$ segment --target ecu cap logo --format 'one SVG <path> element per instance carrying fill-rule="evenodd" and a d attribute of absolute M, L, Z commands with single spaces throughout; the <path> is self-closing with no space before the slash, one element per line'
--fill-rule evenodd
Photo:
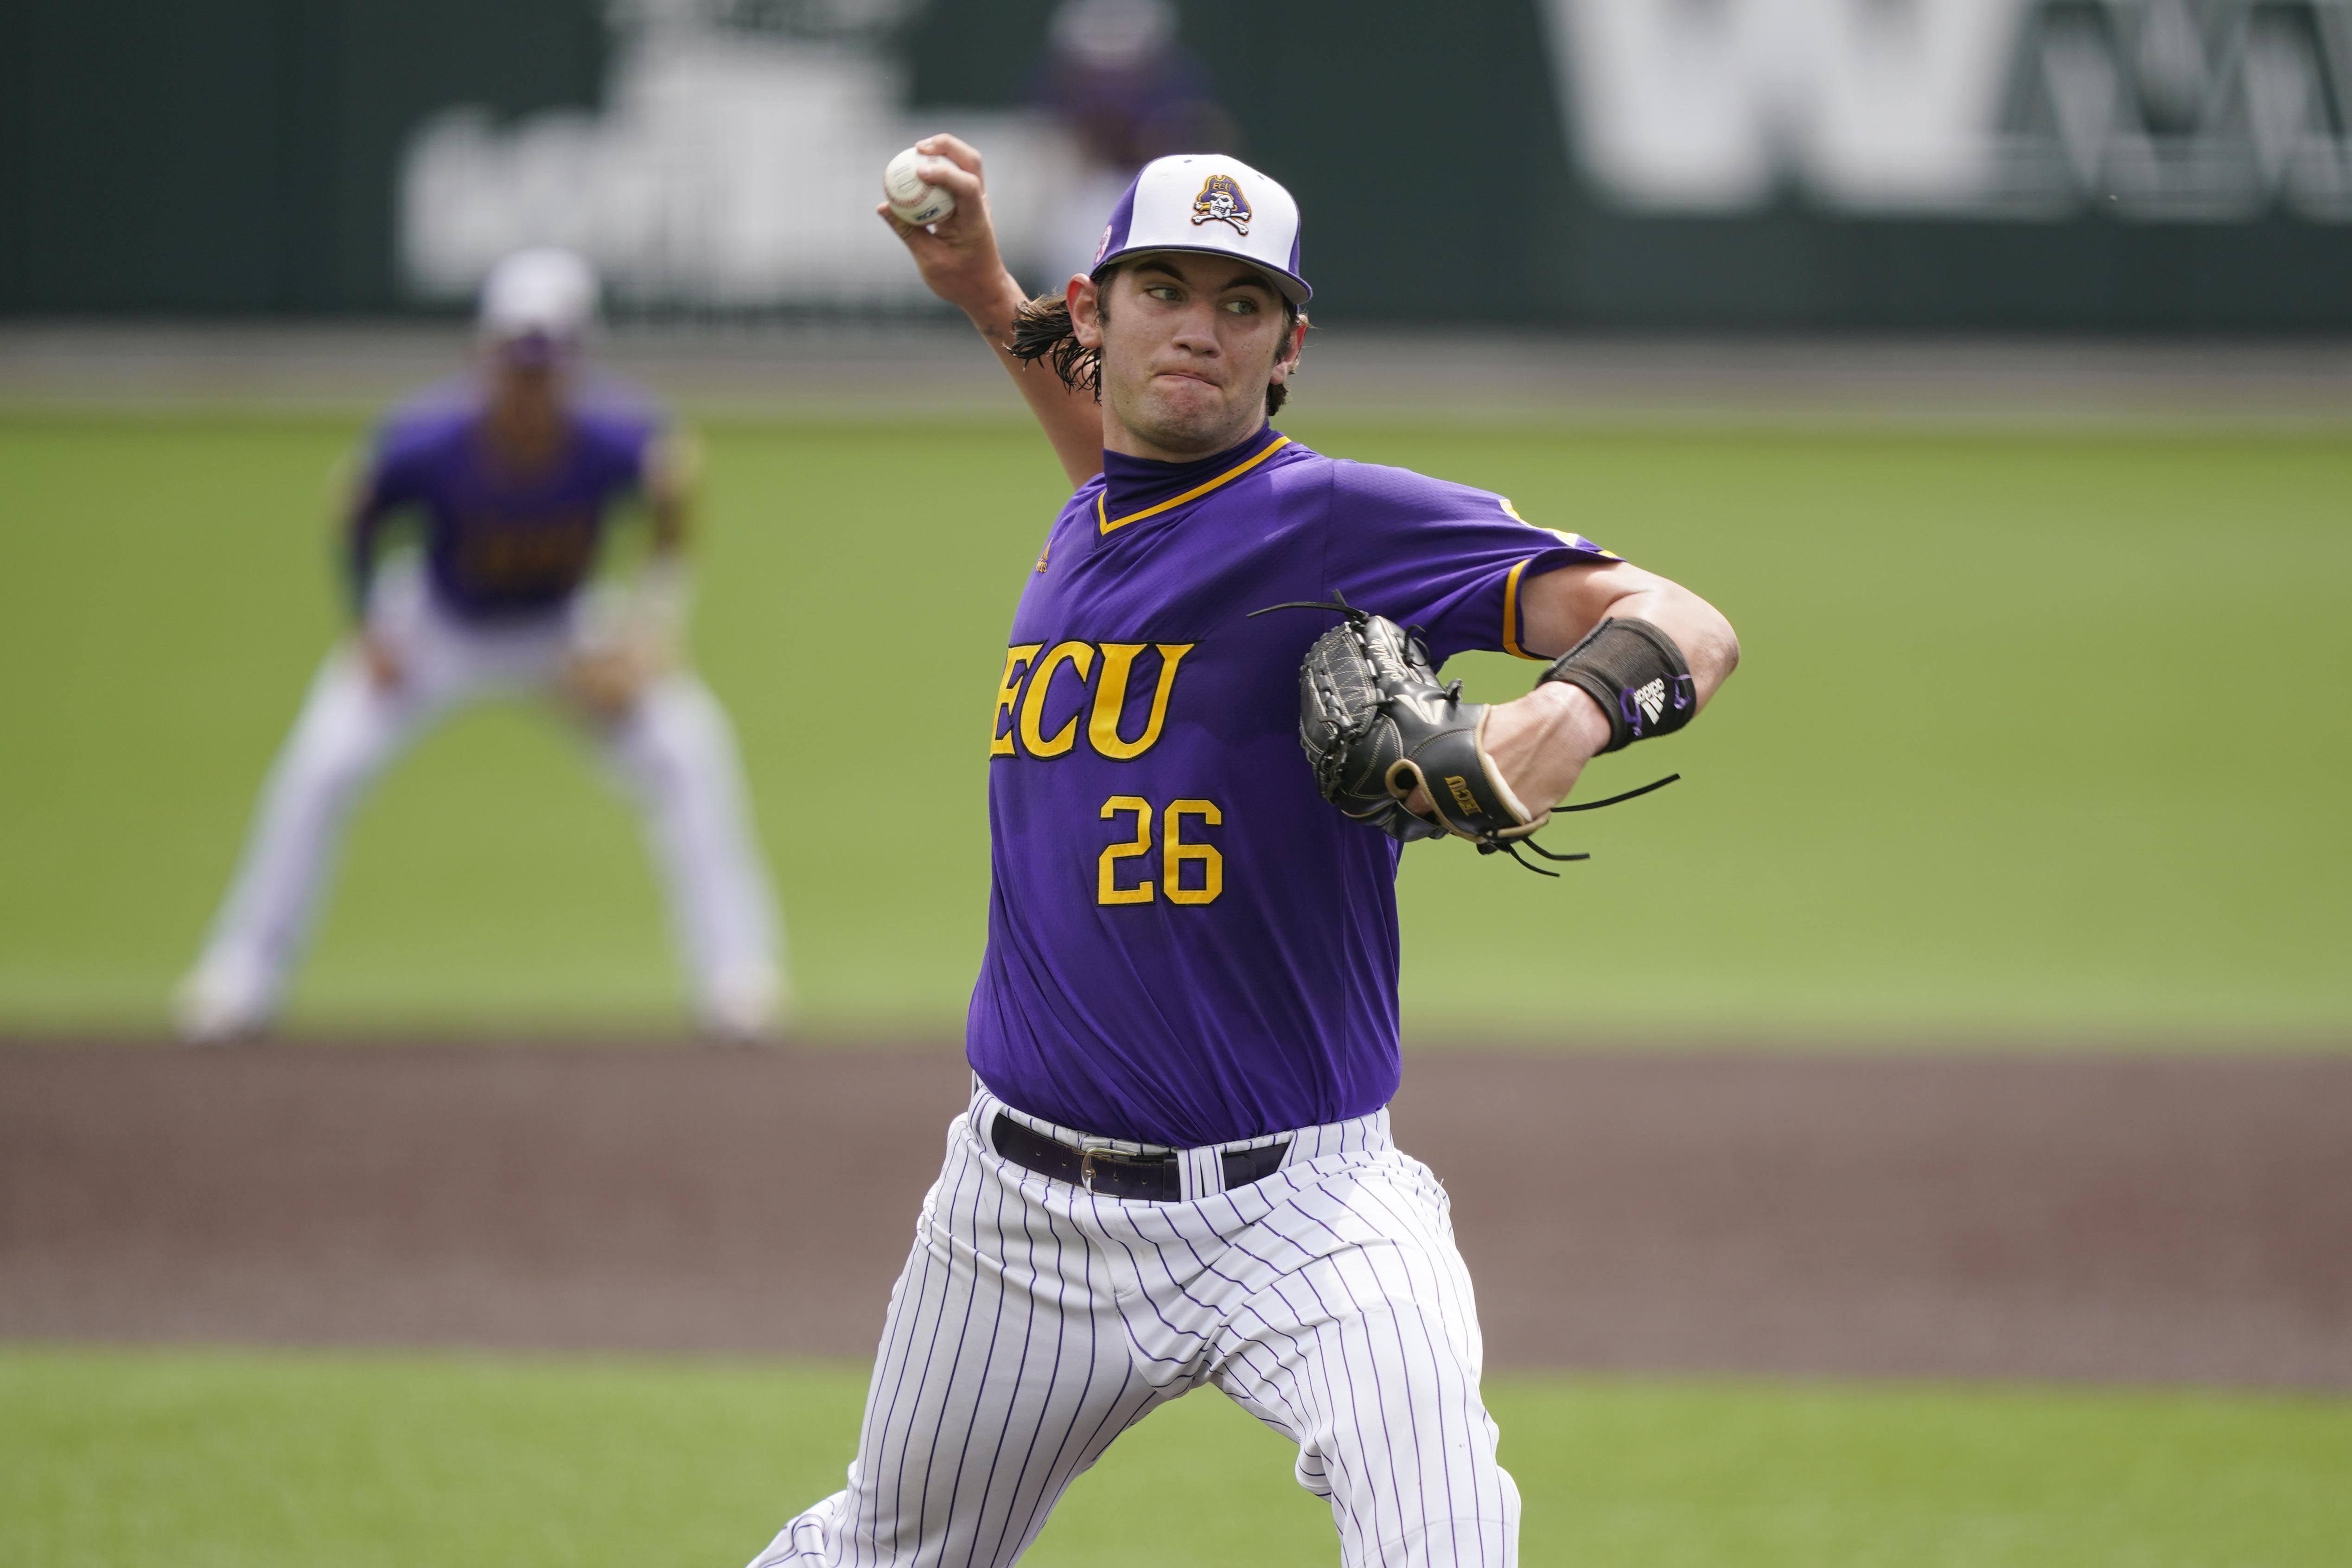
<path fill-rule="evenodd" d="M 1246 237 L 1253 213 L 1236 181 L 1227 174 L 1214 174 L 1208 176 L 1192 205 L 1192 223 L 1197 226 L 1214 221 L 1226 222 L 1239 234 Z"/>

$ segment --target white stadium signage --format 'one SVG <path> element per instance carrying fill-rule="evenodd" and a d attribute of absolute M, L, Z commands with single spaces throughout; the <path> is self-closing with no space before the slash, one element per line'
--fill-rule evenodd
<path fill-rule="evenodd" d="M 2246 218 L 2277 206 L 2319 221 L 2352 218 L 2352 147 L 2344 107 L 2352 94 L 2352 0 L 1541 0 L 1571 147 L 1600 190 L 1628 207 L 1698 213 L 1749 211 L 1788 193 L 1832 210 L 2059 216 L 2095 202 L 2147 219 Z"/>

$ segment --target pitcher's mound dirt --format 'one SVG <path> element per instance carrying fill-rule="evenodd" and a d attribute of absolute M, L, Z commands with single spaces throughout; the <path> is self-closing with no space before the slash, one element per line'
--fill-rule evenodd
<path fill-rule="evenodd" d="M 1425 1053 L 1412 1058 L 1395 1117 L 1400 1142 L 1446 1178 L 1496 1365 L 2165 1380 L 2352 1387 L 2352 1059 L 1653 1058 Z M 0 1049 L 0 1337 L 871 1353 L 886 1299 L 967 1079 L 953 1051 L 719 1054 L 678 1049 L 279 1047 L 199 1055 L 161 1048 Z"/>

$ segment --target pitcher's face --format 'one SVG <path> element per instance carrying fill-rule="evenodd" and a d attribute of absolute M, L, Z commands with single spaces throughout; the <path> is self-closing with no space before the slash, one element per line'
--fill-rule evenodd
<path fill-rule="evenodd" d="M 1263 271 L 1228 257 L 1166 251 L 1121 265 L 1098 285 L 1073 283 L 1072 315 L 1081 343 L 1102 346 L 1101 385 L 1105 406 L 1147 449 L 1144 456 L 1202 457 L 1240 443 L 1264 423 L 1267 386 L 1288 374 L 1292 337 L 1281 294 Z"/>

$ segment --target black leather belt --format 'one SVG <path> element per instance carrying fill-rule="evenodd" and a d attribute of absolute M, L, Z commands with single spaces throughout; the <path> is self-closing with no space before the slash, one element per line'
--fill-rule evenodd
<path fill-rule="evenodd" d="M 990 1139 L 999 1155 L 1033 1172 L 1078 1185 L 1097 1195 L 1159 1202 L 1182 1201 L 1180 1156 L 1174 1153 L 1142 1155 L 1074 1147 L 1040 1134 L 1010 1116 L 995 1115 Z M 1286 1142 L 1243 1150 L 1227 1151 L 1221 1155 L 1224 1191 L 1248 1185 L 1275 1173 L 1289 1148 Z"/>

